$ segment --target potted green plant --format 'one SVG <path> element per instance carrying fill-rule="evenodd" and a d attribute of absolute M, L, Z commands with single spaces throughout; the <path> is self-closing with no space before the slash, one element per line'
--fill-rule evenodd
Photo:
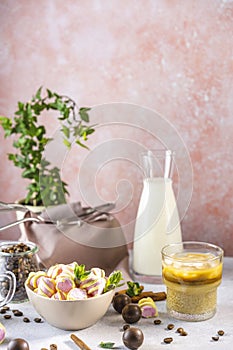
<path fill-rule="evenodd" d="M 18 101 L 18 108 L 13 118 L 4 116 L 0 116 L 0 124 L 3 128 L 5 137 L 13 137 L 13 146 L 16 152 L 8 153 L 9 160 L 22 170 L 22 177 L 29 180 L 29 184 L 27 187 L 27 192 L 23 203 L 35 206 L 43 205 L 45 206 L 62 204 L 66 202 L 66 195 L 68 195 L 67 184 L 61 179 L 60 170 L 46 159 L 44 155 L 45 148 L 52 139 L 47 136 L 46 128 L 40 121 L 40 116 L 49 111 L 56 111 L 59 122 L 64 144 L 69 149 L 74 142 L 79 146 L 87 148 L 85 142 L 90 134 L 94 132 L 94 126 L 89 124 L 89 113 L 90 108 L 84 107 L 78 108 L 76 102 L 69 97 L 59 94 L 48 89 L 43 90 L 41 86 L 31 100 L 25 103 Z"/>

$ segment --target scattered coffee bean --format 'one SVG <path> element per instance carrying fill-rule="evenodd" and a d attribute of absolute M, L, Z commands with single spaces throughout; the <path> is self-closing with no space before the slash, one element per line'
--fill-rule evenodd
<path fill-rule="evenodd" d="M 180 336 L 187 336 L 189 334 L 187 332 L 183 330 L 184 331 L 180 332 Z"/>
<path fill-rule="evenodd" d="M 2 308 L 0 310 L 0 314 L 5 314 L 6 312 L 6 310 Z"/>
<path fill-rule="evenodd" d="M 23 312 L 22 312 L 19 310 L 14 310 L 13 312 L 14 316 L 19 317 L 23 316 Z"/>
<path fill-rule="evenodd" d="M 181 327 L 177 328 L 177 333 L 181 333 L 185 330 Z"/>
<path fill-rule="evenodd" d="M 51 344 L 50 346 L 50 350 L 57 350 L 57 345 L 55 344 Z"/>
<path fill-rule="evenodd" d="M 168 324 L 167 327 L 168 330 L 172 330 L 174 328 L 174 324 Z"/>
<path fill-rule="evenodd" d="M 128 330 L 126 329 L 130 328 L 130 325 L 128 324 L 124 324 L 123 327 L 123 331 Z"/>
<path fill-rule="evenodd" d="M 214 336 L 213 335 L 212 340 L 217 341 L 219 340 L 219 337 L 218 336 Z"/>
<path fill-rule="evenodd" d="M 46 348 L 41 348 L 41 350 L 49 350 Z"/>
<path fill-rule="evenodd" d="M 160 319 L 156 319 L 155 321 L 154 319 L 154 324 L 157 325 L 161 324 L 162 321 Z"/>
<path fill-rule="evenodd" d="M 11 315 L 10 314 L 6 314 L 2 317 L 4 317 L 4 319 L 10 319 L 11 317 Z"/>
<path fill-rule="evenodd" d="M 224 331 L 223 330 L 219 330 L 218 333 L 218 335 L 223 336 L 224 335 Z"/>
<path fill-rule="evenodd" d="M 164 343 L 169 344 L 173 341 L 173 338 L 172 337 L 168 337 L 163 339 Z"/>
<path fill-rule="evenodd" d="M 10 307 L 9 306 L 5 306 L 0 309 L 8 311 L 10 310 Z"/>
<path fill-rule="evenodd" d="M 41 323 L 42 321 L 42 319 L 40 318 L 34 318 L 34 321 L 37 323 Z"/>
<path fill-rule="evenodd" d="M 30 321 L 31 320 L 27 317 L 24 317 L 23 320 L 25 323 L 29 323 Z"/>

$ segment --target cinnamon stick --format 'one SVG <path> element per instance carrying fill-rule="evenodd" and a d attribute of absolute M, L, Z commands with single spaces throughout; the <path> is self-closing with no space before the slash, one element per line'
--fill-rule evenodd
<path fill-rule="evenodd" d="M 88 346 L 87 344 L 86 344 L 79 338 L 74 334 L 71 334 L 70 336 L 74 343 L 82 350 L 91 350 Z"/>
<path fill-rule="evenodd" d="M 131 302 L 136 303 L 143 298 L 150 297 L 155 301 L 161 301 L 166 299 L 166 292 L 159 292 L 145 291 L 147 292 L 143 292 L 136 296 L 134 296 L 131 298 Z"/>
<path fill-rule="evenodd" d="M 139 295 L 131 297 L 131 302 L 136 303 L 141 299 L 146 297 L 150 297 L 155 301 L 161 301 L 166 299 L 166 292 L 159 292 L 147 291 L 143 292 L 143 290 Z M 115 293 L 115 295 L 120 294 L 127 294 L 127 289 L 123 289 L 125 290 L 120 290 Z"/>

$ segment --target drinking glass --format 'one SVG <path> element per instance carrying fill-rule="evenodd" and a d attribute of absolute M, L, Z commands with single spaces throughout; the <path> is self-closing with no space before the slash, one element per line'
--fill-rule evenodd
<path fill-rule="evenodd" d="M 167 310 L 169 315 L 178 319 L 190 321 L 199 321 L 208 319 L 214 316 L 216 311 L 217 299 L 217 287 L 220 285 L 222 277 L 223 255 L 223 250 L 219 247 L 210 243 L 200 242 L 185 242 L 166 245 L 162 250 L 162 268 L 163 280 L 167 289 Z"/>
<path fill-rule="evenodd" d="M 0 307 L 1 307 L 7 304 L 11 301 L 14 296 L 16 288 L 16 278 L 13 272 L 9 271 L 7 271 L 3 273 L 0 273 Z"/>

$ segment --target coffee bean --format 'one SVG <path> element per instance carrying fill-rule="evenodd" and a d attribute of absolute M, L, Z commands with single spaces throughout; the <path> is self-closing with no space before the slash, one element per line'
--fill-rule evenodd
<path fill-rule="evenodd" d="M 50 346 L 50 350 L 57 350 L 57 345 L 55 344 L 51 344 Z"/>
<path fill-rule="evenodd" d="M 168 344 L 172 342 L 173 340 L 173 338 L 171 337 L 166 337 L 168 338 L 164 338 L 163 342 L 164 340 L 164 343 Z"/>
<path fill-rule="evenodd" d="M 10 314 L 6 314 L 2 317 L 4 317 L 4 319 L 10 319 L 11 317 L 11 315 Z"/>
<path fill-rule="evenodd" d="M 34 318 L 34 321 L 37 323 L 41 323 L 42 321 L 42 319 L 40 318 Z"/>
<path fill-rule="evenodd" d="M 5 306 L 0 309 L 8 311 L 10 310 L 10 307 L 9 306 Z"/>
<path fill-rule="evenodd" d="M 1 310 L 0 308 L 0 314 L 5 314 L 6 312 L 6 310 L 2 308 Z"/>
<path fill-rule="evenodd" d="M 214 336 L 213 335 L 212 340 L 217 341 L 219 340 L 219 337 L 218 336 Z"/>
<path fill-rule="evenodd" d="M 180 332 L 180 336 L 187 336 L 189 334 L 187 332 L 183 330 L 184 331 Z"/>
<path fill-rule="evenodd" d="M 28 323 L 30 322 L 30 319 L 28 317 L 24 317 L 23 320 L 23 322 Z"/>
<path fill-rule="evenodd" d="M 174 324 L 168 324 L 167 327 L 168 330 L 172 330 L 174 328 Z"/>
<path fill-rule="evenodd" d="M 130 328 L 130 325 L 128 324 L 124 324 L 123 327 L 123 331 L 128 330 L 126 329 Z"/>
<path fill-rule="evenodd" d="M 154 324 L 157 325 L 161 324 L 162 321 L 160 319 L 156 319 L 155 321 L 154 319 Z"/>
<path fill-rule="evenodd" d="M 22 312 L 19 310 L 14 310 L 13 312 L 14 316 L 19 317 L 23 316 L 23 312 Z"/>
<path fill-rule="evenodd" d="M 181 333 L 185 330 L 181 327 L 180 327 L 176 329 L 178 330 L 176 331 L 179 333 Z"/>
<path fill-rule="evenodd" d="M 218 335 L 223 336 L 224 335 L 224 331 L 223 330 L 219 330 L 218 333 Z"/>

